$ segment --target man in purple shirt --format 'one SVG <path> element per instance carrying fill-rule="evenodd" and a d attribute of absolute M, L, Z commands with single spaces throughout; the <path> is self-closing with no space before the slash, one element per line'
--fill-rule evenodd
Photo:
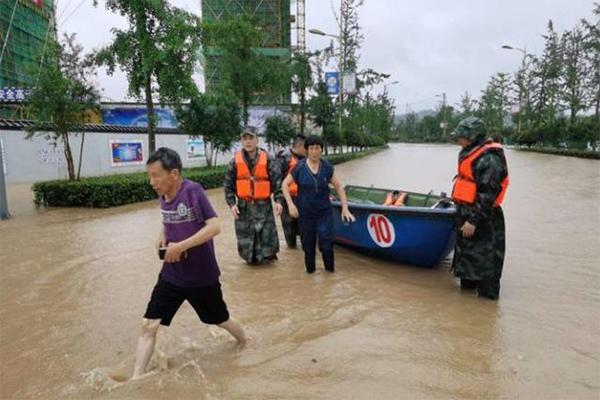
<path fill-rule="evenodd" d="M 165 248 L 163 266 L 155 286 L 142 323 L 142 330 L 138 341 L 135 366 L 132 379 L 141 378 L 154 351 L 158 329 L 160 325 L 168 326 L 183 301 L 188 300 L 203 323 L 216 325 L 226 330 L 243 346 L 247 341 L 241 325 L 229 318 L 227 307 L 223 299 L 219 278 L 220 273 L 214 250 L 213 237 L 220 233 L 220 228 L 216 214 L 200 184 L 181 178 L 182 163 L 180 157 L 174 150 L 162 147 L 155 151 L 146 162 L 150 183 L 160 198 L 163 226 L 156 244 L 157 249 Z"/>

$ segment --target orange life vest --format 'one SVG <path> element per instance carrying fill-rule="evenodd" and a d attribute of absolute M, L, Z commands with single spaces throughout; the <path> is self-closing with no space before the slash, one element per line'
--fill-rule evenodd
<path fill-rule="evenodd" d="M 258 149 L 258 160 L 251 173 L 241 151 L 236 152 L 235 157 L 236 170 L 237 174 L 236 179 L 236 193 L 238 197 L 243 200 L 264 200 L 269 199 L 271 192 L 270 182 L 268 172 L 268 160 L 266 151 Z"/>
<path fill-rule="evenodd" d="M 406 193 L 402 192 L 400 192 L 398 197 L 394 202 L 393 199 L 393 193 L 388 193 L 386 199 L 383 204 L 385 206 L 404 206 L 407 195 Z"/>
<path fill-rule="evenodd" d="M 298 162 L 298 160 L 296 156 L 292 153 L 291 152 L 291 157 L 288 165 L 288 169 L 287 174 L 291 174 L 294 170 Z M 298 193 L 298 185 L 293 181 L 292 181 L 289 186 L 290 193 L 292 197 L 296 197 Z"/>
<path fill-rule="evenodd" d="M 475 149 L 458 164 L 458 174 L 453 187 L 452 198 L 456 203 L 471 204 L 475 203 L 477 189 L 472 170 L 472 164 L 482 155 L 490 149 L 502 149 L 502 147 L 499 143 L 487 142 L 485 144 Z M 506 177 L 501 183 L 501 190 L 496 199 L 493 206 L 497 207 L 501 205 L 509 183 L 508 173 Z"/>

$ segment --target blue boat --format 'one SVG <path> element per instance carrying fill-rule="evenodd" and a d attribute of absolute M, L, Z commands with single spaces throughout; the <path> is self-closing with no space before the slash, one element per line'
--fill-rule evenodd
<path fill-rule="evenodd" d="M 340 216 L 341 204 L 338 200 L 333 200 L 334 228 L 334 241 L 338 244 L 354 248 L 369 255 L 389 259 L 399 263 L 425 267 L 434 267 L 453 250 L 455 242 L 455 219 L 456 209 L 453 203 L 443 195 L 437 196 L 431 192 L 427 194 L 408 192 L 404 206 L 383 206 L 386 197 L 392 190 L 369 187 L 353 186 L 345 186 L 350 210 L 356 219 L 355 223 L 342 221 Z"/>

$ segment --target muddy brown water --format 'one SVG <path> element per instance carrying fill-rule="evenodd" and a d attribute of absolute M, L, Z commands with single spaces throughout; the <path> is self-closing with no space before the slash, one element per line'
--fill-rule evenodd
<path fill-rule="evenodd" d="M 0 399 L 516 399 L 600 399 L 600 165 L 599 161 L 508 151 L 512 183 L 504 206 L 507 220 L 507 254 L 500 301 L 480 300 L 471 293 L 461 293 L 449 272 L 448 259 L 434 270 L 420 269 L 366 257 L 336 246 L 336 273 L 308 276 L 303 270 L 302 251 L 286 249 L 281 232 L 282 251 L 276 264 L 258 268 L 246 267 L 237 256 L 232 217 L 228 214 L 221 189 L 209 190 L 209 196 L 220 216 L 223 232 L 215 239 L 225 297 L 233 317 L 241 322 L 252 340 L 246 349 L 238 350 L 230 337 L 219 329 L 202 325 L 187 304 L 182 307 L 169 328 L 161 330 L 150 376 L 138 381 L 122 384 L 110 378 L 131 374 L 140 320 L 160 268 L 152 247 L 160 224 L 156 201 L 103 210 L 81 209 L 33 209 L 25 184 L 8 188 L 13 218 L 0 224 Z M 335 167 L 344 183 L 404 188 L 413 191 L 449 191 L 455 165 L 458 146 L 394 145 L 387 151 Z"/>

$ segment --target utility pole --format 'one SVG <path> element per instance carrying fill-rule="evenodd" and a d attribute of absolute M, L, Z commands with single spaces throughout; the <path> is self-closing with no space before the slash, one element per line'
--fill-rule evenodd
<path fill-rule="evenodd" d="M 442 105 L 443 109 L 443 135 L 444 139 L 446 138 L 447 126 L 446 98 L 446 92 L 442 93 L 442 97 L 443 101 Z"/>
<path fill-rule="evenodd" d="M 339 137 L 342 141 L 343 135 L 343 105 L 344 97 L 343 99 L 344 83 L 344 50 L 345 42 L 343 36 L 344 23 L 343 6 L 343 1 L 340 1 L 340 29 L 338 38 L 339 38 L 340 53 L 339 68 L 339 79 L 340 84 L 339 97 L 339 121 L 338 119 L 339 126 Z"/>

